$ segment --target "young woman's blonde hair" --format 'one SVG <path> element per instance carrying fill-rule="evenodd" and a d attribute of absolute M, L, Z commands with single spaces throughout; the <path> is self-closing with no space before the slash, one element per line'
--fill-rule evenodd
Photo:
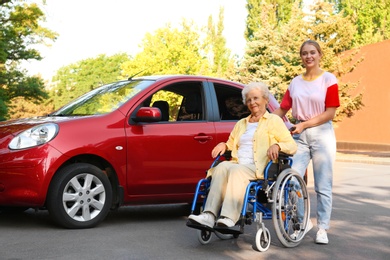
<path fill-rule="evenodd" d="M 304 42 L 303 42 L 300 48 L 300 52 L 299 53 L 301 57 L 302 53 L 302 50 L 305 45 L 310 44 L 308 45 L 313 45 L 317 50 L 320 55 L 322 56 L 323 54 L 322 50 L 318 42 L 317 42 L 313 40 L 308 40 Z"/>

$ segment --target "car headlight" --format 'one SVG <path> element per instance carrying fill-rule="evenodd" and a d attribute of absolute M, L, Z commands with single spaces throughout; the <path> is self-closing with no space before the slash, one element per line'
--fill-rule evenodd
<path fill-rule="evenodd" d="M 31 128 L 22 132 L 13 138 L 9 144 L 9 148 L 13 150 L 22 149 L 28 148 L 41 145 L 46 143 L 53 139 L 57 135 L 59 128 L 57 124 L 51 123 L 47 123 L 45 124 L 39 125 Z"/>

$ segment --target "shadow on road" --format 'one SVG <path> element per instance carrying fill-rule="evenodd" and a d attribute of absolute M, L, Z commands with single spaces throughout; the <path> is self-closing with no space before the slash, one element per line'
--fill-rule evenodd
<path fill-rule="evenodd" d="M 156 205 L 134 206 L 125 206 L 110 212 L 106 218 L 101 224 L 108 225 L 120 225 L 126 222 L 136 222 L 140 223 L 145 222 L 152 222 L 157 220 L 172 219 L 172 220 L 188 216 L 190 211 L 190 206 L 187 204 L 169 204 L 167 205 Z M 8 227 L 13 226 L 23 228 L 35 227 L 60 228 L 51 219 L 48 210 L 40 210 L 36 211 L 33 209 L 28 209 L 25 211 L 0 212 L 0 227 Z"/>

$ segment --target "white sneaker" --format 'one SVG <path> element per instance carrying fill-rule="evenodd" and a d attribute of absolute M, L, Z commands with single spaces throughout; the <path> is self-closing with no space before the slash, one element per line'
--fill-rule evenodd
<path fill-rule="evenodd" d="M 229 218 L 221 218 L 217 220 L 216 224 L 217 226 L 228 227 L 234 227 L 235 225 L 235 223 Z"/>
<path fill-rule="evenodd" d="M 199 224 L 207 226 L 211 228 L 214 226 L 215 221 L 215 217 L 212 213 L 206 212 L 204 212 L 199 215 L 195 215 L 191 214 L 188 218 L 190 220 Z"/>
<path fill-rule="evenodd" d="M 318 244 L 328 244 L 329 240 L 328 241 L 327 233 L 325 229 L 319 229 L 316 235 L 315 243 L 316 242 Z"/>

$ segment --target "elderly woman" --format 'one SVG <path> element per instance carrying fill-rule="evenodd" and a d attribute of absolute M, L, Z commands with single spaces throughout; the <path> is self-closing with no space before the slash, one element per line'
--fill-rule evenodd
<path fill-rule="evenodd" d="M 243 200 L 247 186 L 251 180 L 263 178 L 264 169 L 268 161 L 277 159 L 279 151 L 291 154 L 296 152 L 297 146 L 290 133 L 279 116 L 270 114 L 266 109 L 270 94 L 267 86 L 263 83 L 257 82 L 253 82 L 244 87 L 242 94 L 244 104 L 247 105 L 251 113 L 249 116 L 237 122 L 232 131 L 227 142 L 220 143 L 213 149 L 211 154 L 213 158 L 219 155 L 224 154 L 226 150 L 231 150 L 232 160 L 223 162 L 208 172 L 208 176 L 212 175 L 210 189 L 204 210 L 200 215 L 190 215 L 188 219 L 194 223 L 204 225 L 212 228 L 214 225 L 228 227 L 233 227 L 239 219 L 243 204 Z M 218 220 L 214 222 L 218 216 Z"/>

